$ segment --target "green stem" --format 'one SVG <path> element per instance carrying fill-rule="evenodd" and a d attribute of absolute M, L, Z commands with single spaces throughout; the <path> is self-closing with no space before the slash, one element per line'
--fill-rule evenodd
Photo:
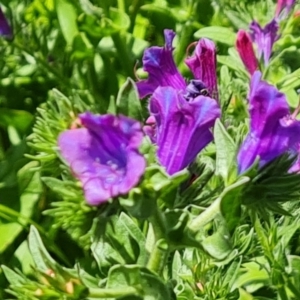
<path fill-rule="evenodd" d="M 211 205 L 202 212 L 199 216 L 192 220 L 188 227 L 192 232 L 198 232 L 200 228 L 201 228 L 211 221 L 220 213 L 220 209 L 221 197 L 218 197 Z"/>
<path fill-rule="evenodd" d="M 125 5 L 124 0 L 119 0 L 117 1 L 118 3 L 118 8 L 121 12 L 125 13 Z"/>
<path fill-rule="evenodd" d="M 150 270 L 159 274 L 161 274 L 168 256 L 169 250 L 168 244 L 166 240 L 166 228 L 164 220 L 160 210 L 156 208 L 154 213 L 153 214 L 149 219 L 150 222 L 152 226 L 155 237 L 155 242 L 153 246 L 147 266 Z"/>
<path fill-rule="evenodd" d="M 187 48 L 191 41 L 191 39 L 193 32 L 193 28 L 194 30 L 192 23 L 189 21 L 187 21 L 183 26 L 180 37 L 180 43 L 178 43 L 178 47 L 176 49 L 175 55 L 175 59 L 176 65 L 179 65 L 185 55 L 186 51 Z"/>
<path fill-rule="evenodd" d="M 156 274 L 161 274 L 165 266 L 169 252 L 169 247 L 167 243 L 164 239 L 159 239 L 156 243 L 153 249 L 152 250 L 147 266 L 147 268 L 154 272 L 158 273 Z"/>
<path fill-rule="evenodd" d="M 133 62 L 129 51 L 126 45 L 126 36 L 119 32 L 113 34 L 112 37 L 114 43 L 117 51 L 118 52 L 117 57 L 119 57 L 119 61 L 126 75 L 133 78 L 134 77 L 133 66 Z"/>
<path fill-rule="evenodd" d="M 143 0 L 133 0 L 130 9 L 130 19 L 131 21 L 129 31 L 131 34 L 134 31 L 135 21 L 138 11 L 142 4 Z"/>
<path fill-rule="evenodd" d="M 10 208 L 0 204 L 0 213 L 2 213 L 7 216 L 12 216 L 11 221 L 13 221 L 20 224 L 22 227 L 26 227 L 27 225 L 28 224 L 23 224 L 19 219 L 23 220 L 27 223 L 35 226 L 42 234 L 46 234 L 46 233 L 42 227 L 31 219 L 12 209 L 10 209 Z"/>
<path fill-rule="evenodd" d="M 116 298 L 133 295 L 138 295 L 138 293 L 136 289 L 132 287 L 125 287 L 121 288 L 112 288 L 108 289 L 102 288 L 90 288 L 89 291 L 89 297 L 94 298 Z"/>

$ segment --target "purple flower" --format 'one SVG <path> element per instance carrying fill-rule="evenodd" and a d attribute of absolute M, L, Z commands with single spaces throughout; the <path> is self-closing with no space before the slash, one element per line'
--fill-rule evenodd
<path fill-rule="evenodd" d="M 277 3 L 275 15 L 275 17 L 281 19 L 279 20 L 286 18 L 292 9 L 296 1 L 294 0 L 278 0 Z"/>
<path fill-rule="evenodd" d="M 252 165 L 257 157 L 261 158 L 259 166 L 261 167 L 275 158 L 294 147 L 296 143 L 300 141 L 300 121 L 295 120 L 295 117 L 290 115 L 289 107 L 285 95 L 277 90 L 275 87 L 261 80 L 261 73 L 257 70 L 253 75 L 251 80 L 250 91 L 248 95 L 249 102 L 250 122 L 250 130 L 238 153 L 238 163 L 239 173 L 242 173 Z"/>
<path fill-rule="evenodd" d="M 203 89 L 209 95 L 217 100 L 218 95 L 217 88 L 216 63 L 216 51 L 214 43 L 207 39 L 202 39 L 197 43 L 194 56 L 191 57 L 186 60 L 186 64 L 188 65 L 195 77 L 194 82 L 191 83 L 192 85 L 187 84 L 182 76 L 179 72 L 175 64 L 172 53 L 173 49 L 172 44 L 175 34 L 172 30 L 165 29 L 164 33 L 165 39 L 165 47 L 160 47 L 154 46 L 145 50 L 143 58 L 143 64 L 144 70 L 148 72 L 148 79 L 137 82 L 137 87 L 141 98 L 153 94 L 156 88 L 166 86 L 172 87 L 177 90 L 182 92 L 187 96 L 187 100 L 201 94 Z M 196 88 L 196 93 L 191 93 L 191 87 L 194 91 Z M 199 90 L 199 84 L 204 88 Z"/>
<path fill-rule="evenodd" d="M 278 40 L 279 37 L 278 32 L 279 27 L 278 24 L 274 18 L 270 23 L 269 23 L 263 28 L 255 21 L 253 21 L 250 25 L 250 33 L 253 43 L 254 41 L 257 45 L 258 53 L 259 60 L 263 57 L 265 66 L 266 65 L 267 65 L 269 61 L 274 43 Z"/>
<path fill-rule="evenodd" d="M 251 75 L 258 69 L 258 62 L 256 57 L 254 51 L 251 39 L 249 35 L 246 31 L 242 30 L 239 30 L 237 34 L 236 47 L 239 54 L 245 66 Z"/>
<path fill-rule="evenodd" d="M 12 37 L 12 32 L 11 28 L 6 19 L 0 6 L 0 35 L 10 38 Z"/>
<path fill-rule="evenodd" d="M 195 50 L 195 55 L 185 60 L 185 64 L 186 63 L 193 73 L 195 78 L 199 79 L 203 82 L 206 87 L 208 91 L 208 95 L 217 100 L 218 100 L 217 76 L 216 73 L 216 50 L 215 45 L 210 39 L 202 38 L 197 44 Z"/>
<path fill-rule="evenodd" d="M 138 148 L 143 138 L 143 134 L 139 123 L 133 120 L 123 116 L 103 115 L 94 115 L 88 112 L 78 116 L 84 127 L 65 131 L 61 133 L 58 139 L 58 143 L 60 150 L 62 156 L 70 166 L 73 173 L 82 183 L 86 200 L 91 205 L 98 205 L 117 195 L 128 193 L 139 181 L 140 177 L 143 175 L 146 164 L 144 157 L 139 153 Z"/>
<path fill-rule="evenodd" d="M 186 63 L 191 70 L 195 77 L 187 83 L 179 72 L 176 66 L 172 55 L 173 49 L 172 44 L 175 34 L 172 30 L 165 30 L 165 47 L 152 47 L 146 50 L 143 57 L 144 70 L 148 72 L 148 79 L 137 82 L 138 91 L 141 98 L 152 94 L 149 105 L 150 117 L 147 121 L 144 130 L 150 137 L 152 141 L 156 143 L 158 148 L 157 153 L 159 161 L 166 169 L 170 176 L 186 167 L 194 160 L 197 155 L 213 138 L 211 131 L 215 121 L 220 115 L 220 109 L 216 100 L 218 96 L 216 70 L 216 51 L 214 43 L 207 39 L 202 39 L 197 43 L 194 55 L 186 60 Z"/>
<path fill-rule="evenodd" d="M 213 136 L 210 130 L 214 124 L 216 119 L 220 116 L 220 109 L 216 101 L 212 98 L 200 95 L 191 101 L 187 101 L 183 94 L 174 88 L 175 87 L 158 87 L 155 91 L 150 99 L 149 108 L 151 114 L 155 117 L 156 123 L 156 142 L 158 146 L 157 156 L 160 162 L 166 168 L 167 172 L 171 175 L 181 170 L 186 167 L 194 160 L 197 155 L 207 144 L 213 140 Z"/>

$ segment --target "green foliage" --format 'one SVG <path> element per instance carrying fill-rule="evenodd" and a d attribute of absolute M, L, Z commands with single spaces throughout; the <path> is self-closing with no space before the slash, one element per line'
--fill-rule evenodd
<path fill-rule="evenodd" d="M 284 154 L 262 168 L 258 168 L 259 158 L 241 177 L 237 173 L 236 154 L 248 131 L 248 104 L 247 97 L 250 77 L 235 48 L 236 32 L 240 29 L 247 30 L 250 22 L 255 19 L 263 26 L 274 17 L 275 1 L 191 0 L 110 0 L 106 1 L 38 0 L 30 1 L 2 0 L 1 8 L 13 28 L 14 34 L 11 40 L 0 37 L 0 202 L 0 299 L 61 299 L 186 300 L 190 299 L 205 300 L 300 299 L 300 267 L 299 174 L 288 173 L 295 158 Z M 98 207 L 91 207 L 86 203 L 81 185 L 61 158 L 57 143 L 58 135 L 65 130 L 79 127 L 77 115 L 84 112 L 120 114 L 136 119 L 143 124 L 148 117 L 148 99 L 140 100 L 134 78 L 146 78 L 140 63 L 144 50 L 151 45 L 163 45 L 163 30 L 167 28 L 176 30 L 174 58 L 178 67 L 187 80 L 192 77 L 184 64 L 189 44 L 204 36 L 217 43 L 219 99 L 222 113 L 213 130 L 214 140 L 187 169 L 169 176 L 157 160 L 155 147 L 146 136 L 140 149 L 147 161 L 147 167 L 139 183 L 127 194 L 117 197 Z M 264 78 L 286 94 L 290 107 L 297 107 L 300 72 L 299 47 L 299 17 L 292 14 L 280 23 L 281 38 L 276 42 L 269 66 L 260 65 Z"/>

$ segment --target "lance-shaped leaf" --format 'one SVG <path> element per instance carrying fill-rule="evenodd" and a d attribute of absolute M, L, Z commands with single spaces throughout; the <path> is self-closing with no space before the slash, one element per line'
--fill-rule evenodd
<path fill-rule="evenodd" d="M 78 129 L 68 130 L 60 134 L 58 142 L 62 156 L 70 166 L 75 176 L 80 180 L 83 185 L 85 196 L 88 203 L 92 205 L 98 205 L 120 194 L 127 194 L 138 182 L 144 171 L 146 164 L 144 157 L 138 152 L 138 148 L 142 140 L 143 134 L 139 123 L 132 119 L 122 116 L 117 117 L 112 115 L 93 115 L 87 112 L 79 116 L 80 120 L 84 127 Z"/>

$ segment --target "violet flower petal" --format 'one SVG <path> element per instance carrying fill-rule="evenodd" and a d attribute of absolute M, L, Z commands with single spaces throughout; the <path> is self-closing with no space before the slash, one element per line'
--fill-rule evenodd
<path fill-rule="evenodd" d="M 274 44 L 278 39 L 279 38 L 278 31 L 279 27 L 278 24 L 274 18 L 270 23 L 269 23 L 263 28 L 255 21 L 253 21 L 250 25 L 250 33 L 253 43 L 254 41 L 257 45 L 258 51 L 258 56 L 260 60 L 263 55 L 264 60 L 264 64 L 267 65 L 269 61 L 270 57 L 272 53 L 272 49 Z"/>
<path fill-rule="evenodd" d="M 194 160 L 197 155 L 207 144 L 213 140 L 213 136 L 210 130 L 213 126 L 216 120 L 220 115 L 220 109 L 217 103 L 214 99 L 204 96 L 200 96 L 189 102 L 186 101 L 182 94 L 171 87 L 158 87 L 150 99 L 149 109 L 151 114 L 155 117 L 157 131 L 156 140 L 158 148 L 157 154 L 160 162 L 166 169 L 170 176 L 186 167 Z"/>
<path fill-rule="evenodd" d="M 297 139 L 300 135 L 300 121 L 289 119 L 289 107 L 287 103 L 285 95 L 277 90 L 275 87 L 261 80 L 261 73 L 257 70 L 252 77 L 249 95 L 250 127 L 250 131 L 241 147 L 240 148 L 237 159 L 238 161 L 239 173 L 242 173 L 250 167 L 258 156 L 260 157 L 260 167 L 282 154 L 294 145 Z"/>
<path fill-rule="evenodd" d="M 287 17 L 292 9 L 296 2 L 295 0 L 278 0 L 277 3 L 275 14 L 275 17 L 280 19 L 281 20 Z"/>
<path fill-rule="evenodd" d="M 207 88 L 209 92 L 210 97 L 214 98 L 214 99 L 218 100 L 217 74 L 216 73 L 216 48 L 214 42 L 206 38 L 201 38 L 196 46 L 194 55 L 186 59 L 185 62 L 192 72 L 195 78 L 200 80 L 204 83 Z"/>
<path fill-rule="evenodd" d="M 12 31 L 10 25 L 9 25 L 5 16 L 1 8 L 0 9 L 0 35 L 10 38 L 12 37 Z"/>
<path fill-rule="evenodd" d="M 143 134 L 139 123 L 131 119 L 122 116 L 116 117 L 112 115 L 93 115 L 90 113 L 84 113 L 79 116 L 84 128 L 68 130 L 60 134 L 58 141 L 59 148 L 62 156 L 70 166 L 74 174 L 82 183 L 86 200 L 91 205 L 98 205 L 117 195 L 128 193 L 132 187 L 136 185 L 143 174 L 146 164 L 144 157 L 138 151 L 138 147 L 142 140 Z"/>
<path fill-rule="evenodd" d="M 258 62 L 256 57 L 254 51 L 252 43 L 250 36 L 247 32 L 243 30 L 239 30 L 237 34 L 236 47 L 242 61 L 247 69 L 251 75 L 258 69 Z"/>
<path fill-rule="evenodd" d="M 148 79 L 137 82 L 137 86 L 140 98 L 144 98 L 144 97 L 153 93 L 158 86 L 170 86 L 175 88 L 179 90 L 184 89 L 186 85 L 184 79 L 178 70 L 175 64 L 172 53 L 173 51 L 172 42 L 176 34 L 171 30 L 164 30 L 165 42 L 165 47 L 156 47 L 158 46 L 151 47 L 145 50 L 143 58 L 143 67 L 146 72 L 148 72 Z"/>

